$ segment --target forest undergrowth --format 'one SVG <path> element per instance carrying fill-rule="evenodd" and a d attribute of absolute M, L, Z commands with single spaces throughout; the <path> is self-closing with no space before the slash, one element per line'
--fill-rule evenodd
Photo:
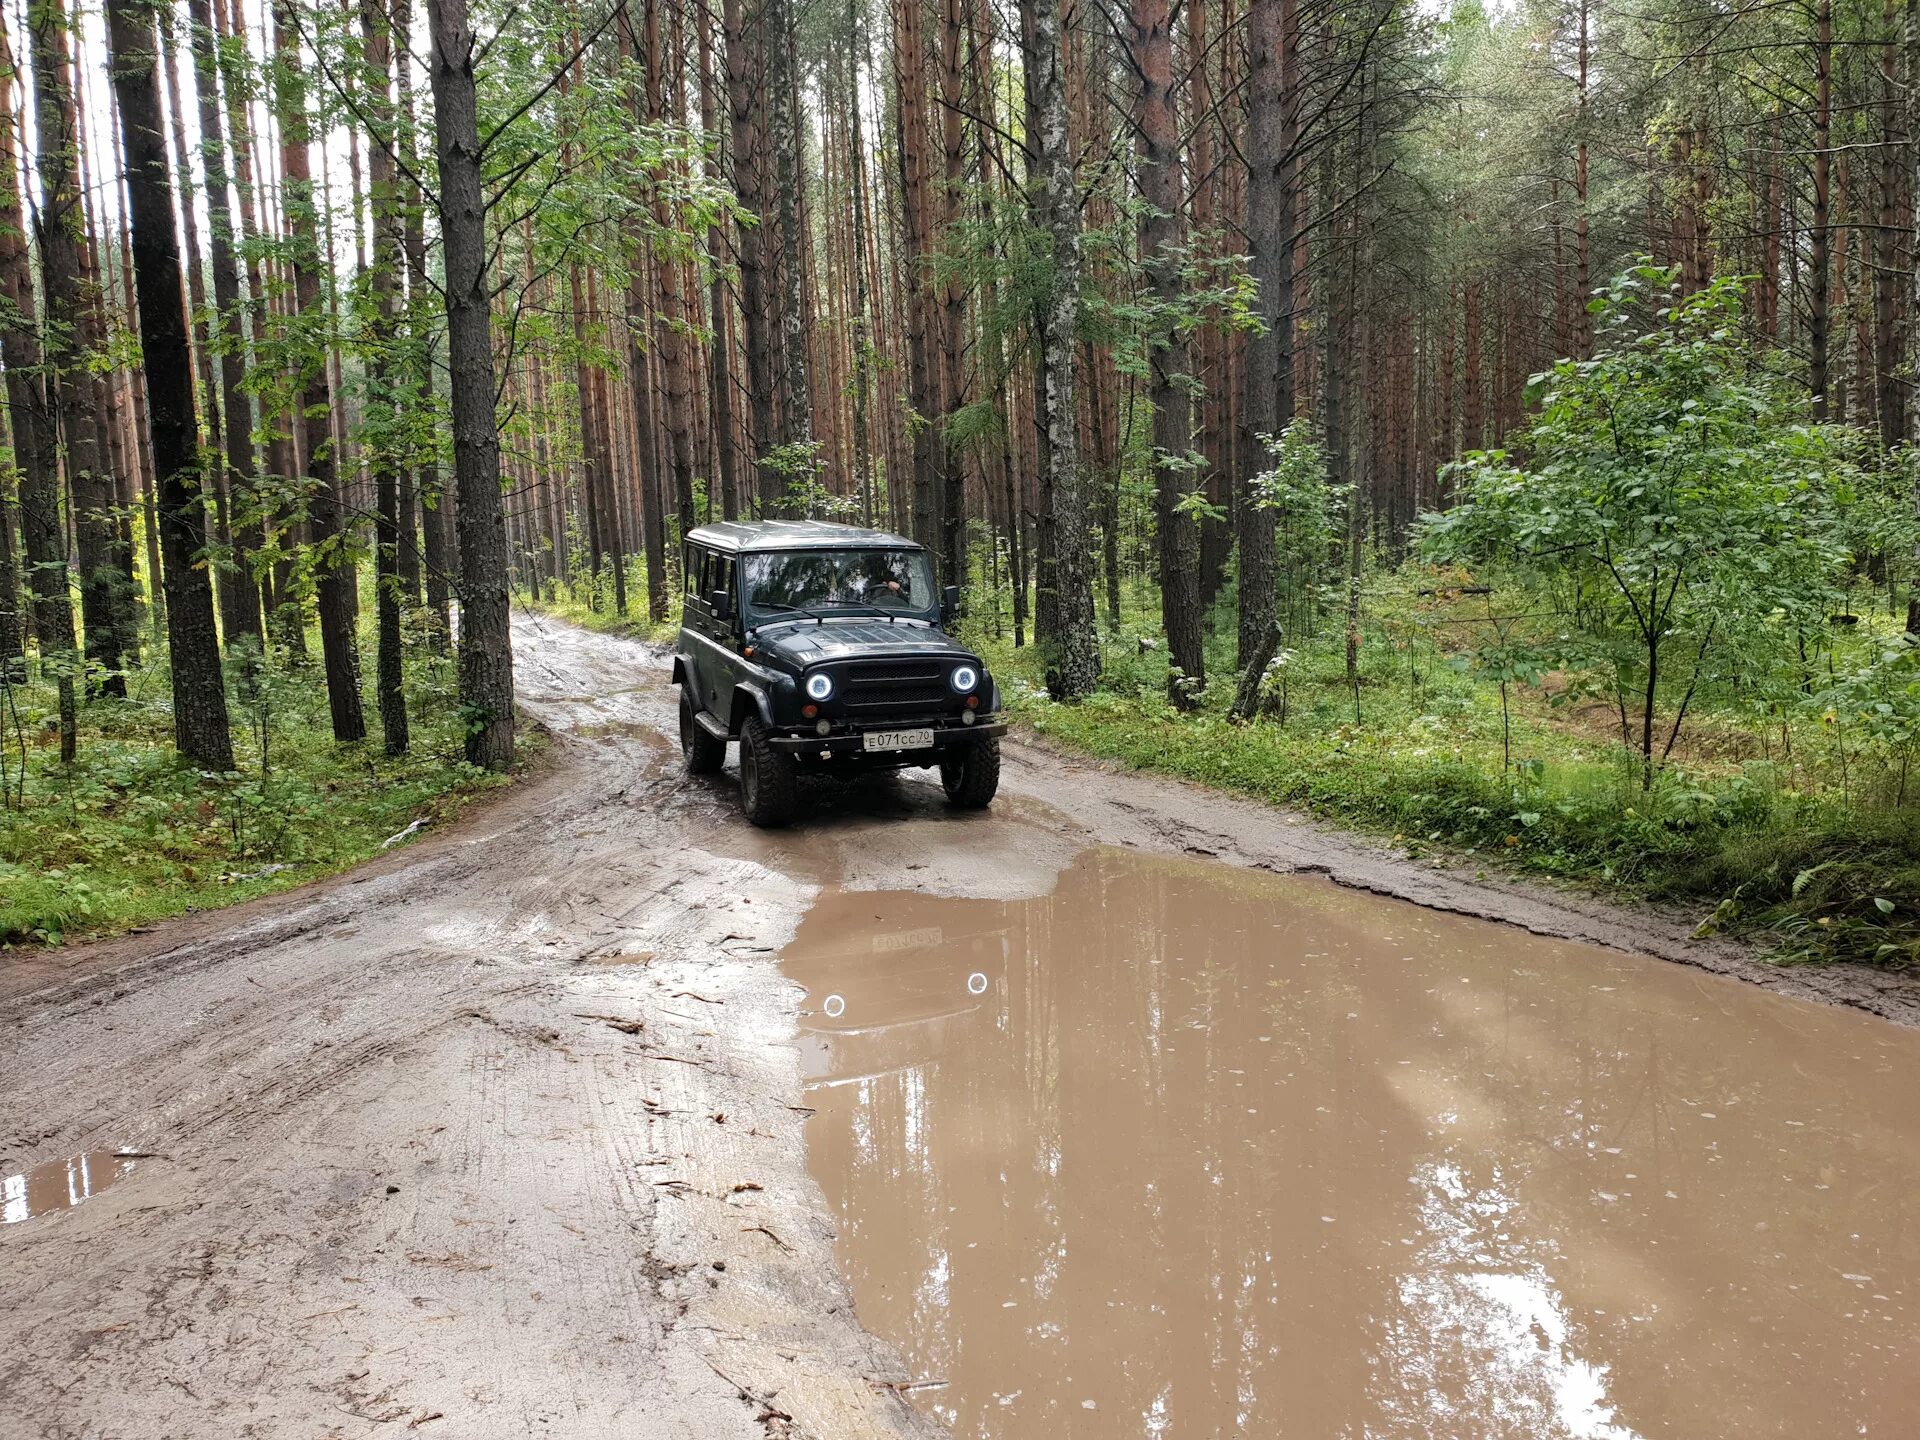
<path fill-rule="evenodd" d="M 71 766 L 60 763 L 53 688 L 43 682 L 6 688 L 3 695 L 5 805 L 0 810 L 0 946 L 35 945 L 119 932 L 180 913 L 222 907 L 343 871 L 444 822 L 480 795 L 511 780 L 468 764 L 452 659 L 421 645 L 407 664 L 414 742 L 405 756 L 387 757 L 377 737 L 340 745 L 331 736 L 327 697 L 310 664 L 254 666 L 240 649 L 229 663 L 237 771 L 219 774 L 200 770 L 176 754 L 164 648 L 130 678 L 126 698 L 97 697 L 81 708 L 79 753 Z M 517 744 L 522 768 L 542 741 L 525 728 Z M 374 618 L 371 604 L 362 608 L 369 632 Z"/>
<path fill-rule="evenodd" d="M 1499 682 L 1475 671 L 1484 599 L 1462 595 L 1422 598 L 1419 569 L 1368 573 L 1356 692 L 1347 675 L 1344 632 L 1333 624 L 1286 656 L 1284 687 L 1270 679 L 1262 713 L 1244 723 L 1231 718 L 1232 683 L 1212 686 L 1189 711 L 1168 702 L 1166 653 L 1150 626 L 1158 602 L 1144 581 L 1127 588 L 1120 627 L 1104 633 L 1100 689 L 1078 705 L 1049 700 L 1038 650 L 1012 646 L 1010 615 L 984 608 L 966 627 L 1001 683 L 1012 715 L 1045 739 L 1109 760 L 1303 810 L 1387 840 L 1410 857 L 1444 859 L 1574 882 L 1627 903 L 1649 901 L 1681 907 L 1707 933 L 1722 931 L 1759 941 L 1768 957 L 1783 962 L 1855 961 L 1901 969 L 1920 961 L 1920 812 L 1900 797 L 1902 754 L 1852 738 L 1828 708 L 1762 725 L 1709 705 L 1647 788 L 1638 752 L 1608 730 L 1612 711 L 1559 671 L 1508 684 L 1504 715 Z M 1232 675 L 1231 590 L 1211 616 L 1212 674 Z M 1900 625 L 1883 611 L 1849 627 L 1851 645 L 1864 651 Z"/>

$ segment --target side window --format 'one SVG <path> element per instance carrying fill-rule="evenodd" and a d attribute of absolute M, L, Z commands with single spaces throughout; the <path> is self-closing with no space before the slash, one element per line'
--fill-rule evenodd
<path fill-rule="evenodd" d="M 684 592 L 690 594 L 698 594 L 697 575 L 697 560 L 700 552 L 692 544 L 684 544 L 682 562 Z"/>

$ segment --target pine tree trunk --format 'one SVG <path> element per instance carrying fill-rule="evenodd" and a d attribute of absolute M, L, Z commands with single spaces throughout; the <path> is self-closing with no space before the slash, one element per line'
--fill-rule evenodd
<path fill-rule="evenodd" d="M 432 46 L 430 59 L 440 183 L 439 209 L 446 280 L 450 390 L 460 570 L 461 626 L 458 651 L 460 700 L 469 718 L 466 751 L 469 762 L 498 772 L 511 768 L 515 720 L 507 563 L 488 289 L 486 220 L 474 66 L 475 39 L 469 27 L 466 0 L 428 0 Z"/>
<path fill-rule="evenodd" d="M 138 314 L 142 353 L 150 375 L 150 425 L 163 556 L 176 748 L 196 766 L 223 773 L 234 769 L 211 583 L 202 561 L 205 544 L 192 358 L 185 321 L 185 299 L 158 81 L 153 13 L 144 0 L 109 0 L 107 11 L 111 65 L 126 158 L 131 252 L 138 289 Z"/>
<path fill-rule="evenodd" d="M 710 320 L 708 399 L 711 416 L 713 471 L 709 488 L 718 487 L 718 495 L 709 494 L 710 509 L 717 500 L 723 519 L 735 519 L 741 509 L 734 433 L 729 292 L 718 249 L 725 234 L 724 220 L 709 233 L 713 251 L 708 303 Z M 718 101 L 714 62 L 711 7 L 702 3 L 696 10 L 702 135 L 718 136 Z M 719 188 L 722 184 L 722 160 L 717 143 L 710 142 L 703 157 L 704 175 L 709 185 Z"/>
<path fill-rule="evenodd" d="M 360 670 L 355 629 L 355 575 L 342 513 L 331 421 L 335 404 L 327 350 L 321 345 L 300 358 L 299 382 L 309 496 L 309 539 L 313 549 L 319 621 L 333 735 L 342 744 L 365 739 L 366 727 L 359 685 Z M 277 111 L 280 116 L 283 200 L 291 236 L 290 259 L 299 321 L 314 324 L 325 314 L 318 267 L 327 262 L 319 247 L 315 191 L 310 172 L 306 83 L 299 51 L 294 0 L 273 0 Z"/>
<path fill-rule="evenodd" d="M 857 0 L 847 0 L 847 23 L 849 44 L 848 73 L 849 132 L 848 151 L 852 170 L 853 228 L 850 243 L 856 302 L 851 327 L 852 371 L 852 427 L 854 483 L 864 503 L 864 518 L 869 526 L 875 524 L 872 453 L 870 434 L 872 321 L 870 288 L 867 264 L 869 223 L 867 210 L 865 144 L 860 95 L 867 53 Z"/>
<path fill-rule="evenodd" d="M 898 99 L 896 118 L 909 293 L 907 300 L 908 398 L 912 413 L 911 505 L 913 538 L 933 553 L 941 553 L 943 530 L 939 519 L 942 497 L 938 383 L 933 352 L 937 344 L 938 320 L 931 273 L 932 225 L 931 179 L 929 172 L 931 139 L 924 72 L 925 43 L 921 28 L 921 0 L 911 0 L 895 9 L 895 65 Z"/>
<path fill-rule="evenodd" d="M 252 78 L 241 62 L 227 60 L 228 50 L 218 52 L 233 160 L 248 297 L 248 314 L 254 355 L 265 354 L 273 309 L 265 286 L 274 262 L 261 260 L 263 212 L 276 235 L 266 191 L 256 190 L 255 174 L 266 166 L 257 164 L 245 91 Z M 273 566 L 263 586 L 270 629 L 291 656 L 305 657 L 304 597 L 292 586 L 292 564 L 282 559 Z M 290 484 L 300 469 L 290 415 L 283 411 L 272 416 L 266 451 L 266 472 Z M 230 46 L 245 52 L 247 44 L 241 0 L 215 0 L 215 18 Z M 271 518 L 289 545 L 299 529 L 297 512 L 282 511 Z M 267 516 L 261 516 L 261 533 L 264 537 Z"/>
<path fill-rule="evenodd" d="M 1879 219 L 1874 248 L 1875 404 L 1882 443 L 1891 450 L 1907 438 L 1907 410 L 1900 372 L 1902 357 L 1899 305 L 1902 217 L 1900 213 L 1901 166 L 1906 148 L 1912 144 L 1913 114 L 1901 105 L 1899 53 L 1900 17 L 1894 0 L 1883 0 L 1882 22 L 1886 37 L 1881 59 L 1880 104 L 1881 148 L 1877 164 L 1879 189 Z M 1908 247 L 1920 240 L 1920 234 L 1908 231 L 1906 237 Z"/>
<path fill-rule="evenodd" d="M 1279 437 L 1294 417 L 1294 268 L 1297 159 L 1296 31 L 1293 0 L 1252 0 L 1248 14 L 1251 75 L 1249 80 L 1247 222 L 1251 272 L 1258 285 L 1258 304 L 1266 329 L 1247 340 L 1240 449 L 1243 471 L 1238 511 L 1239 571 L 1237 663 L 1243 670 L 1260 650 L 1276 613 L 1275 522 L 1271 509 L 1259 504 L 1253 481 L 1271 462 L 1261 436 Z"/>
<path fill-rule="evenodd" d="M 89 684 L 107 695 L 125 695 L 122 643 L 127 626 L 122 613 L 132 605 L 124 567 L 125 550 L 114 511 L 118 501 L 113 477 L 102 464 L 96 383 L 89 371 L 91 337 L 98 331 L 97 292 L 84 276 L 85 216 L 78 165 L 80 150 L 74 93 L 70 82 L 69 21 L 64 0 L 48 0 L 29 9 L 41 202 L 35 223 L 46 308 L 43 362 L 52 403 L 59 422 L 77 551 L 86 660 L 94 673 Z"/>
<path fill-rule="evenodd" d="M 434 285 L 426 267 L 425 206 L 419 185 L 419 123 L 413 87 L 413 63 L 409 49 L 396 50 L 399 140 L 406 167 L 402 177 L 404 217 L 402 240 L 408 283 L 406 348 L 411 372 L 408 401 L 415 414 L 434 414 L 432 387 Z M 403 593 L 411 606 L 420 604 L 424 577 L 427 610 L 433 621 L 430 644 L 443 650 L 450 636 L 451 507 L 445 496 L 432 450 L 422 446 L 402 476 L 400 498 L 400 573 Z M 393 24 L 396 35 L 412 36 L 411 0 L 393 0 Z"/>
<path fill-rule="evenodd" d="M 1592 319 L 1586 308 L 1591 289 L 1589 218 L 1589 75 L 1591 63 L 1590 0 L 1580 0 L 1578 11 L 1576 143 L 1575 178 L 1576 204 L 1576 303 L 1574 311 L 1577 328 L 1576 358 L 1590 358 L 1592 346 Z"/>
<path fill-rule="evenodd" d="M 1815 106 L 1813 128 L 1813 174 L 1808 323 L 1809 384 L 1815 419 L 1826 419 L 1830 410 L 1829 375 L 1831 258 L 1830 253 L 1830 200 L 1832 85 L 1832 0 L 1817 0 L 1814 51 L 1815 73 Z"/>
<path fill-rule="evenodd" d="M 367 155 L 367 180 L 372 234 L 369 273 L 373 324 L 365 339 L 368 397 L 362 451 L 371 475 L 375 496 L 376 697 L 385 752 L 390 756 L 403 755 L 409 747 L 409 726 L 405 694 L 401 613 L 403 596 L 400 574 L 400 478 L 407 462 L 397 443 L 400 407 L 393 362 L 392 340 L 400 331 L 399 277 L 403 220 L 392 145 L 396 142 L 391 70 L 392 34 L 384 0 L 360 0 L 359 17 L 364 59 L 364 102 L 370 134 Z"/>
<path fill-rule="evenodd" d="M 957 277 L 949 277 L 941 288 L 941 365 L 942 411 L 936 443 L 941 480 L 939 507 L 941 550 L 946 584 L 964 587 L 968 583 L 965 465 L 946 432 L 954 412 L 965 404 L 963 354 L 967 342 L 965 293 Z M 962 0 L 942 0 L 941 63 L 941 125 L 945 183 L 942 192 L 942 224 L 951 228 L 959 223 L 965 176 L 961 118 L 963 107 Z"/>
<path fill-rule="evenodd" d="M 673 486 L 673 511 L 678 520 L 678 534 L 664 534 L 666 550 L 677 553 L 677 540 L 698 522 L 694 512 L 693 420 L 690 401 L 692 357 L 687 340 L 689 309 L 682 286 L 682 272 L 675 256 L 655 254 L 661 309 L 660 358 L 665 383 L 663 400 Z M 680 124 L 681 116 L 669 116 L 663 90 L 659 0 L 646 0 L 644 15 L 647 111 L 654 125 Z M 663 192 L 655 188 L 655 221 L 666 234 L 676 222 Z M 664 572 L 659 587 L 649 585 L 650 617 L 657 622 L 665 618 Z"/>
<path fill-rule="evenodd" d="M 760 510 L 767 514 L 779 505 L 784 487 L 781 476 L 765 461 L 777 441 L 774 419 L 774 383 L 771 340 L 764 323 L 767 310 L 765 289 L 768 210 L 761 164 L 761 119 L 765 90 L 755 74 L 753 46 L 743 0 L 724 0 L 723 21 L 726 40 L 726 67 L 731 127 L 733 180 L 737 197 L 756 220 L 736 228 L 753 453 Z"/>
<path fill-rule="evenodd" d="M 1021 0 L 1022 42 L 1030 143 L 1035 151 L 1031 204 L 1051 246 L 1052 270 L 1035 319 L 1041 343 L 1036 385 L 1041 436 L 1043 503 L 1048 514 L 1049 546 L 1040 558 L 1036 635 L 1044 654 L 1049 691 L 1056 700 L 1076 700 L 1091 693 L 1099 679 L 1100 659 L 1092 593 L 1088 511 L 1079 464 L 1074 359 L 1081 300 L 1080 198 L 1069 141 L 1061 0 Z"/>
<path fill-rule="evenodd" d="M 17 69 L 0 10 L 0 367 L 4 367 L 8 418 L 18 484 L 18 502 L 33 633 L 39 649 L 42 672 L 55 678 L 62 764 L 72 764 L 77 754 L 76 639 L 69 585 L 67 544 L 61 526 L 57 423 L 46 392 L 30 256 L 20 196 L 19 138 L 14 130 L 15 100 L 12 81 Z"/>
<path fill-rule="evenodd" d="M 241 637 L 251 637 L 256 646 L 265 644 L 259 583 L 252 570 L 252 556 L 264 539 L 253 488 L 256 475 L 252 403 L 246 391 L 247 353 L 241 322 L 245 305 L 235 253 L 216 41 L 208 0 L 189 0 L 190 31 L 209 228 L 210 257 L 216 318 L 211 344 L 218 357 L 219 386 L 233 564 L 222 582 L 222 612 L 229 648 Z"/>
<path fill-rule="evenodd" d="M 805 324 L 809 270 L 803 214 L 801 137 L 804 132 L 801 89 L 795 63 L 793 18 L 789 0 L 766 0 L 765 20 L 778 222 L 783 258 L 779 316 L 784 362 L 781 375 L 781 445 L 794 448 L 790 453 L 795 462 L 812 439 L 811 402 Z"/>
<path fill-rule="evenodd" d="M 1185 243 L 1182 215 L 1184 201 L 1178 120 L 1174 109 L 1171 11 L 1168 0 L 1132 0 L 1130 41 L 1141 84 L 1134 153 L 1144 207 L 1139 222 L 1139 249 L 1151 292 L 1165 318 L 1158 333 L 1151 336 L 1149 401 L 1153 410 L 1153 443 L 1156 473 L 1155 508 L 1163 619 L 1170 661 L 1168 696 L 1175 705 L 1191 707 L 1206 681 L 1199 565 L 1199 534 L 1195 518 L 1180 507 L 1193 488 L 1190 460 L 1192 441 L 1188 342 L 1171 318 L 1181 299 L 1180 265 Z"/>
<path fill-rule="evenodd" d="M 24 682 L 27 673 L 25 665 L 28 618 L 23 610 L 19 549 L 15 539 L 18 484 L 18 461 L 16 453 L 14 462 L 0 472 L 0 674 L 8 684 Z M 13 453 L 9 424 L 5 438 L 9 452 Z"/>

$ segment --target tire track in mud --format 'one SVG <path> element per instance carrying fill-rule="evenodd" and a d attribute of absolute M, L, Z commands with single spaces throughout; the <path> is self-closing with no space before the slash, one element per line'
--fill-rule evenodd
<path fill-rule="evenodd" d="M 1282 811 L 1012 743 L 1002 799 L 989 816 L 947 811 L 934 784 L 907 778 L 821 793 L 806 822 L 783 836 L 751 831 L 739 817 L 730 779 L 686 779 L 675 764 L 673 697 L 660 651 L 523 615 L 515 626 L 526 707 L 556 737 L 550 763 L 459 823 L 342 878 L 101 945 L 0 963 L 0 1173 L 92 1148 L 151 1151 L 124 1180 L 79 1208 L 0 1229 L 10 1304 L 0 1322 L 0 1434 L 26 1436 L 345 1436 L 415 1429 L 465 1436 L 889 1436 L 938 1434 L 900 1395 L 916 1376 L 860 1328 L 833 1262 L 833 1223 L 806 1167 L 795 1027 L 801 998 L 775 960 L 820 886 L 1008 898 L 1041 893 L 1091 843 L 1213 855 L 1231 864 L 1326 873 L 1335 883 L 1674 959 L 1915 1024 L 1920 985 L 1894 977 L 1772 969 L 1727 944 L 1691 942 L 1679 918 L 1628 916 L 1595 900 L 1421 865 Z"/>
<path fill-rule="evenodd" d="M 898 1364 L 859 1330 L 831 1262 L 831 1231 L 804 1167 L 790 1026 L 795 997 L 771 961 L 813 893 L 749 857 L 714 857 L 695 847 L 731 815 L 721 791 L 683 785 L 661 730 L 672 715 L 658 656 L 623 642 L 522 621 L 528 708 L 556 734 L 554 763 L 458 827 L 339 880 L 22 968 L 0 988 L 0 1033 L 8 1033 L 0 1170 L 80 1149 L 134 1147 L 146 1155 L 120 1184 L 77 1208 L 0 1231 L 11 1301 L 0 1327 L 0 1434 L 52 1436 L 355 1435 L 390 1426 L 460 1435 L 885 1436 L 931 1432 L 890 1387 Z"/>

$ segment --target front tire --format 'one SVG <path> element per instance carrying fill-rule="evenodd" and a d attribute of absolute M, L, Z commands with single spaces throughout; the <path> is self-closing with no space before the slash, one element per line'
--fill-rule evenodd
<path fill-rule="evenodd" d="M 988 737 L 950 748 L 940 761 L 940 774 L 943 787 L 950 802 L 959 808 L 982 809 L 990 805 L 997 791 L 1000 776 L 1001 756 L 998 737 Z"/>
<path fill-rule="evenodd" d="M 796 762 L 770 745 L 770 732 L 757 715 L 746 720 L 740 735 L 740 779 L 743 808 L 749 821 L 760 828 L 778 828 L 790 823 L 798 809 L 798 775 Z"/>
<path fill-rule="evenodd" d="M 679 735 L 685 768 L 690 775 L 703 775 L 717 773 L 723 768 L 727 742 L 715 738 L 698 723 L 692 703 L 686 689 L 682 688 L 679 704 Z"/>

